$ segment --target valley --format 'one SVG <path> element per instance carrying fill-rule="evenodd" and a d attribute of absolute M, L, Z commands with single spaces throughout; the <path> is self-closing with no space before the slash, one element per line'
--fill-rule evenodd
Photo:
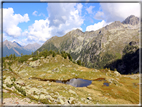
<path fill-rule="evenodd" d="M 9 105 L 13 104 L 16 105 L 29 104 L 35 105 L 39 104 L 62 105 L 86 105 L 113 104 L 117 104 L 121 105 L 126 104 L 130 104 L 134 106 L 139 106 L 141 97 L 140 95 L 141 79 L 141 75 L 139 66 L 139 52 L 141 49 L 139 37 L 140 37 L 140 28 L 139 19 L 133 15 L 131 15 L 122 22 L 116 21 L 106 26 L 95 31 L 89 31 L 83 32 L 78 29 L 70 31 L 61 37 L 55 36 L 49 39 L 41 46 L 37 44 L 30 44 L 24 47 L 21 46 L 15 42 L 5 41 L 3 49 L 4 55 L 2 59 L 3 67 L 2 71 L 3 83 L 3 105 Z M 25 53 L 30 50 L 34 53 Z M 8 55 L 4 54 L 7 53 Z"/>

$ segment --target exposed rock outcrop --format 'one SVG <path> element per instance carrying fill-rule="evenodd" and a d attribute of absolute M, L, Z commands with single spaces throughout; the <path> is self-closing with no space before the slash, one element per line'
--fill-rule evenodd
<path fill-rule="evenodd" d="M 134 16 L 135 15 L 132 15 L 128 17 L 121 23 L 126 24 L 135 25 L 139 24 L 139 18 Z"/>

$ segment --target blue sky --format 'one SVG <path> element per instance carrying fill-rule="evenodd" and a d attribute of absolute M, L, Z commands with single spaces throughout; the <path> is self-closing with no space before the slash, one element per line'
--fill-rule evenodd
<path fill-rule="evenodd" d="M 3 40 L 16 41 L 22 45 L 27 45 L 27 44 L 36 42 L 40 44 L 42 44 L 47 40 L 56 35 L 57 36 L 62 36 L 64 35 L 71 30 L 79 28 L 80 29 L 84 32 L 87 31 L 97 30 L 115 21 L 122 21 L 130 15 L 140 16 L 140 7 L 139 3 L 132 4 L 132 3 L 101 3 L 3 3 Z"/>

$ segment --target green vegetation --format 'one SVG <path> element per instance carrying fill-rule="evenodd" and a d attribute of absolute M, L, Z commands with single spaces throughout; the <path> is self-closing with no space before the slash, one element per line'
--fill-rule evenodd
<path fill-rule="evenodd" d="M 16 78 L 14 77 L 10 80 L 14 82 L 16 81 Z"/>
<path fill-rule="evenodd" d="M 4 68 L 6 68 L 6 62 L 3 63 Z"/>
<path fill-rule="evenodd" d="M 21 53 L 21 58 L 23 55 L 23 53 Z"/>
<path fill-rule="evenodd" d="M 77 63 L 79 65 L 81 65 L 81 60 L 78 60 Z"/>
<path fill-rule="evenodd" d="M 96 68 L 101 69 L 105 67 L 106 65 L 107 64 L 117 56 L 112 55 L 114 54 L 106 53 L 106 54 L 101 57 L 101 58 L 96 56 L 96 58 L 95 56 L 96 62 L 94 64 L 94 68 Z"/>
<path fill-rule="evenodd" d="M 14 85 L 12 84 L 10 84 L 6 83 L 6 86 L 10 88 Z"/>
<path fill-rule="evenodd" d="M 10 67 L 13 62 L 12 60 L 11 62 L 7 62 L 7 63 Z"/>
<path fill-rule="evenodd" d="M 33 57 L 32 61 L 38 60 L 40 58 L 37 57 Z"/>
<path fill-rule="evenodd" d="M 18 62 L 23 63 L 23 62 L 28 60 L 31 56 L 32 55 L 22 55 L 18 60 Z"/>
<path fill-rule="evenodd" d="M 13 71 L 9 65 L 9 70 L 13 72 Z"/>
<path fill-rule="evenodd" d="M 109 63 L 108 62 L 106 66 L 104 67 L 109 68 L 112 70 L 118 69 L 116 70 L 119 71 L 121 73 L 122 73 L 121 70 L 120 68 L 119 70 L 120 66 L 124 65 L 122 66 L 124 66 L 123 69 L 123 74 L 133 74 L 133 72 L 139 68 L 139 50 L 138 46 L 129 45 L 129 44 L 125 46 L 123 50 L 123 55 L 121 59 L 118 59 L 113 61 Z"/>
<path fill-rule="evenodd" d="M 67 59 L 67 56 L 71 62 L 72 60 L 72 58 L 70 54 L 65 52 L 66 51 L 62 51 L 61 54 L 61 56 L 65 59 Z"/>
<path fill-rule="evenodd" d="M 138 49 L 138 46 L 129 45 L 129 44 L 126 46 L 125 47 L 123 50 L 123 55 L 127 54 L 131 54 L 135 52 L 134 51 Z"/>
<path fill-rule="evenodd" d="M 64 57 L 65 60 L 67 57 L 67 55 L 65 51 L 62 51 L 61 53 L 62 57 Z"/>
<path fill-rule="evenodd" d="M 53 50 L 52 57 L 55 57 L 56 55 L 56 54 Z"/>
<path fill-rule="evenodd" d="M 18 63 L 18 60 L 13 62 L 11 66 L 11 69 L 15 69 L 12 71 L 19 71 L 18 73 L 14 72 L 9 72 L 8 70 L 3 72 L 4 78 L 4 86 L 5 90 L 9 90 L 10 87 L 15 86 L 14 90 L 11 90 L 14 94 L 14 92 L 18 94 L 18 96 L 22 96 L 23 99 L 25 96 L 31 100 L 36 100 L 36 103 L 41 102 L 39 103 L 48 104 L 63 104 L 57 99 L 61 96 L 64 97 L 63 101 L 67 101 L 71 97 L 75 98 L 69 103 L 73 104 L 77 104 L 79 102 L 82 104 L 97 104 L 95 103 L 104 104 L 131 104 L 138 103 L 138 95 L 139 89 L 134 87 L 133 89 L 133 82 L 138 83 L 138 78 L 137 80 L 133 80 L 127 77 L 123 77 L 123 74 L 121 77 L 117 77 L 118 79 L 116 80 L 116 76 L 112 71 L 108 72 L 110 70 L 106 69 L 98 70 L 92 68 L 88 68 L 78 65 L 83 65 L 83 61 L 82 63 L 81 60 L 76 61 L 79 63 L 75 64 L 73 63 L 69 60 L 69 54 L 64 52 L 60 52 L 62 53 L 53 57 L 54 52 L 50 50 L 50 53 L 48 50 L 47 53 L 51 55 L 50 56 L 45 58 L 41 58 L 39 57 L 40 53 L 31 58 L 39 58 L 41 66 L 40 66 L 33 68 L 29 66 L 25 65 L 27 64 Z M 92 84 L 86 87 L 73 87 L 69 85 L 65 84 L 61 84 L 61 83 L 41 81 L 42 80 L 48 79 L 59 80 L 67 80 L 72 78 L 80 78 L 90 80 L 92 80 Z M 105 82 L 110 83 L 108 87 L 103 85 L 103 81 L 96 81 L 94 80 L 99 78 L 105 78 L 106 80 Z M 12 85 L 9 81 L 10 84 L 6 83 L 5 78 L 6 80 L 8 76 L 10 76 L 13 83 Z M 66 53 L 67 57 L 65 60 L 61 55 Z M 30 77 L 35 77 L 40 79 L 27 79 Z M 29 63 L 33 60 L 30 60 L 24 63 L 30 64 Z M 21 84 L 22 83 L 27 85 L 21 85 L 19 80 L 22 80 Z M 88 97 L 91 97 L 92 100 L 88 100 L 87 96 Z M 17 79 L 19 82 L 19 84 L 16 84 Z M 58 72 L 54 72 L 56 68 Z M 122 87 L 117 85 L 122 84 Z M 127 97 L 130 96 L 134 96 L 130 98 Z M 113 81 L 112 82 L 111 84 L 109 80 Z M 49 63 L 46 63 L 48 59 Z M 126 96 L 125 93 L 129 93 Z M 4 98 L 6 98 L 4 93 Z M 75 93 L 70 93 L 73 92 Z M 50 93 L 49 95 L 47 94 Z M 102 96 L 104 97 L 99 97 Z M 121 97 L 124 96 L 126 97 Z M 81 99 L 83 98 L 84 100 Z M 104 99 L 107 98 L 109 99 Z"/>
<path fill-rule="evenodd" d="M 13 84 L 16 90 L 17 90 L 22 94 L 25 96 L 26 96 L 26 94 L 25 90 L 21 87 L 19 87 L 14 84 Z"/>

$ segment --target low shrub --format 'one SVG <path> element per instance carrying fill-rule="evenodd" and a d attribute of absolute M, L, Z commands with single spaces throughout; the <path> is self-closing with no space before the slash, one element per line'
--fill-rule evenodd
<path fill-rule="evenodd" d="M 12 84 L 10 84 L 6 83 L 6 86 L 10 88 L 14 85 Z"/>
<path fill-rule="evenodd" d="M 32 61 L 38 60 L 40 58 L 37 57 L 33 57 Z"/>
<path fill-rule="evenodd" d="M 9 65 L 9 69 L 12 73 L 13 71 Z"/>
<path fill-rule="evenodd" d="M 55 57 L 56 55 L 56 54 L 53 50 L 52 57 Z"/>
<path fill-rule="evenodd" d="M 25 55 L 21 57 L 20 57 L 18 61 L 18 62 L 23 63 L 23 62 L 28 60 L 31 56 L 32 55 Z"/>
<path fill-rule="evenodd" d="M 77 63 L 79 65 L 81 65 L 81 60 L 78 60 Z"/>
<path fill-rule="evenodd" d="M 14 84 L 15 89 L 19 91 L 19 92 L 25 96 L 26 96 L 26 92 L 25 91 L 22 87 L 18 87 Z"/>

